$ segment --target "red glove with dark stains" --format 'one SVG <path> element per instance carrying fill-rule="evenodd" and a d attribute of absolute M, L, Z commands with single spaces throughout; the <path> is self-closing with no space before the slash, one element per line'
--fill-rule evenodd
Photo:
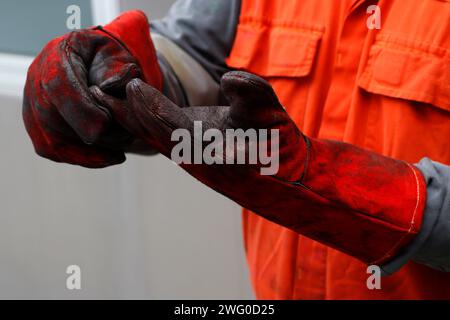
<path fill-rule="evenodd" d="M 420 171 L 410 164 L 390 158 L 341 142 L 308 138 L 301 133 L 280 104 L 273 90 L 267 82 L 256 76 L 241 72 L 231 72 L 222 77 L 221 88 L 231 107 L 193 107 L 183 109 L 175 105 L 155 89 L 138 80 L 133 80 L 127 87 L 127 101 L 120 101 L 104 94 L 99 89 L 92 89 L 93 94 L 111 108 L 117 120 L 131 132 L 168 157 L 178 143 L 172 141 L 172 133 L 179 128 L 189 132 L 191 147 L 200 142 L 195 138 L 194 121 L 201 121 L 204 129 L 216 128 L 226 137 L 226 129 L 279 129 L 279 170 L 273 175 L 261 175 L 261 164 L 255 165 L 248 164 L 232 165 L 182 164 L 183 169 L 208 186 L 267 219 L 366 262 L 376 264 L 382 263 L 390 259 L 418 233 L 421 227 L 426 195 L 426 186 Z M 226 159 L 243 147 L 236 143 L 233 150 L 228 146 L 216 149 L 226 151 L 215 155 Z M 261 137 L 258 142 L 260 148 L 267 144 Z M 247 153 L 251 146 L 247 141 L 245 146 Z M 216 144 L 224 144 L 219 139 Z"/>
<path fill-rule="evenodd" d="M 151 40 L 149 30 L 149 23 L 144 13 L 139 11 L 130 11 L 122 15 L 107 26 L 76 31 L 51 41 L 36 58 L 29 69 L 24 95 L 23 108 L 23 119 L 36 151 L 40 155 L 51 160 L 73 164 L 91 168 L 99 168 L 121 163 L 125 160 L 124 149 L 129 146 L 134 139 L 132 135 L 115 123 L 109 111 L 98 103 L 89 92 L 89 86 L 94 85 L 115 96 L 124 95 L 126 86 L 131 79 L 140 78 L 160 90 L 162 86 L 162 77 L 157 60 L 155 49 Z"/>

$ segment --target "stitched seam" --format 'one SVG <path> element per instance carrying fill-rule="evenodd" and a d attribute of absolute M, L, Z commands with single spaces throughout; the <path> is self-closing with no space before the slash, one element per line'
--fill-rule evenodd
<path fill-rule="evenodd" d="M 79 75 L 75 72 L 76 68 L 73 64 L 72 58 L 72 54 L 78 55 L 80 58 L 81 56 L 72 46 L 72 39 L 75 32 L 72 32 L 64 45 L 63 49 L 65 53 L 67 58 L 67 62 L 69 63 L 70 67 L 77 85 L 81 87 L 83 87 L 82 85 L 82 81 L 80 80 Z M 111 120 L 111 116 L 107 110 L 107 109 L 100 105 L 97 105 L 98 109 L 104 113 Z M 86 100 L 93 102 L 93 98 L 88 94 L 90 93 L 82 91 L 81 94 L 82 95 L 86 98 Z M 84 63 L 84 58 L 83 61 Z"/>
<path fill-rule="evenodd" d="M 277 19 L 272 19 L 263 17 L 263 18 L 252 16 L 242 16 L 239 22 L 240 26 L 264 27 L 277 28 L 292 29 L 304 32 L 321 36 L 325 32 L 325 27 L 320 25 L 309 25 L 304 23 L 300 23 L 297 21 L 290 21 L 288 22 Z"/>
<path fill-rule="evenodd" d="M 273 248 L 272 251 L 264 264 L 261 269 L 258 275 L 257 276 L 257 280 L 261 279 L 264 274 L 267 270 L 267 269 L 274 258 L 276 253 L 278 252 L 278 248 L 281 246 L 282 242 L 282 234 L 280 234 L 278 240 L 277 238 L 277 242 Z"/>
<path fill-rule="evenodd" d="M 378 42 L 374 44 L 374 47 L 379 47 L 385 49 L 401 50 L 402 52 L 406 52 L 417 55 L 421 56 L 425 55 L 426 56 L 430 56 L 435 58 L 447 60 L 448 53 L 446 49 L 441 47 L 434 48 L 421 48 L 417 46 L 411 45 L 406 45 L 401 43 L 383 40 L 379 40 Z"/>
<path fill-rule="evenodd" d="M 448 107 L 444 107 L 446 99 L 440 97 L 436 98 L 434 95 L 423 92 L 401 89 L 394 89 L 388 86 L 377 83 L 375 83 L 372 80 L 371 83 L 367 85 L 367 90 L 379 90 L 381 95 L 389 95 L 395 98 L 402 98 L 407 100 L 411 99 L 412 100 L 416 100 L 416 99 L 420 102 L 436 105 L 438 107 L 442 106 L 443 109 L 448 109 Z M 372 93 L 377 93 L 376 91 Z"/>
<path fill-rule="evenodd" d="M 415 225 L 415 221 L 419 204 L 421 200 L 420 193 L 420 185 L 416 170 L 413 168 L 411 164 L 407 163 L 408 167 L 412 170 L 416 183 L 416 202 L 412 217 L 410 222 L 410 226 L 406 233 L 405 233 L 391 249 L 387 251 L 387 253 L 382 257 L 373 263 L 375 265 L 387 259 L 392 256 L 393 252 L 395 252 L 398 247 L 402 243 L 405 238 L 413 232 Z"/>
<path fill-rule="evenodd" d="M 46 143 L 48 148 L 52 149 L 53 145 L 47 134 L 40 124 L 40 121 L 38 121 L 38 116 L 36 113 L 35 107 L 35 103 L 33 100 L 33 105 L 30 104 L 30 108 L 35 124 L 39 131 L 41 135 L 44 139 Z M 42 87 L 41 81 L 39 81 L 38 84 L 40 88 L 40 91 L 43 92 L 42 99 L 43 97 L 44 102 L 50 105 L 50 104 L 45 96 L 45 93 Z M 54 150 L 59 161 L 61 161 L 61 156 L 60 156 L 58 151 Z"/>
<path fill-rule="evenodd" d="M 430 42 L 425 41 L 409 40 L 404 38 L 404 35 L 393 33 L 387 34 L 381 34 L 377 37 L 375 45 L 378 43 L 385 45 L 388 47 L 400 47 L 406 49 L 412 49 L 412 50 L 424 53 L 446 57 L 447 57 L 450 52 L 450 50 L 446 48 Z"/>

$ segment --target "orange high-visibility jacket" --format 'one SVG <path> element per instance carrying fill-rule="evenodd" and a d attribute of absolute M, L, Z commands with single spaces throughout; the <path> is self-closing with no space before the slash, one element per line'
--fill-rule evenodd
<path fill-rule="evenodd" d="M 450 0 L 385 0 L 375 1 L 351 0 L 243 0 L 239 25 L 232 51 L 227 61 L 229 67 L 246 70 L 264 77 L 273 85 L 281 101 L 298 126 L 309 136 L 345 141 L 413 164 L 426 156 L 445 164 L 450 164 L 450 149 L 448 145 L 450 134 Z M 246 210 L 243 215 L 246 249 L 253 283 L 258 299 L 443 299 L 450 298 L 450 274 L 445 273 L 411 262 L 393 276 L 382 278 L 382 290 L 369 290 L 366 283 L 368 277 L 367 266 L 357 260 L 272 223 Z M 376 16 L 381 15 L 381 29 L 369 29 L 368 25 L 376 28 Z"/>

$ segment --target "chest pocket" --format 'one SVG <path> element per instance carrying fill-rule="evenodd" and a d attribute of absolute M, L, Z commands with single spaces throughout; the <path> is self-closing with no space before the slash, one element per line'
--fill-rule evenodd
<path fill-rule="evenodd" d="M 253 22 L 243 22 L 239 25 L 234 45 L 231 53 L 227 61 L 229 67 L 236 69 L 244 70 L 266 78 L 277 77 L 303 77 L 309 75 L 311 71 L 319 44 L 324 31 L 319 28 L 308 28 L 297 26 L 276 25 L 271 23 L 251 21 Z"/>
<path fill-rule="evenodd" d="M 359 76 L 357 83 L 362 92 L 354 106 L 354 112 L 349 115 L 351 125 L 347 131 L 347 141 L 361 145 L 367 148 L 386 155 L 415 163 L 425 156 L 439 162 L 450 164 L 450 150 L 448 146 L 448 138 L 450 134 L 450 53 L 449 49 L 426 42 L 391 34 L 380 33 L 370 47 L 368 59 Z"/>
<path fill-rule="evenodd" d="M 429 104 L 445 110 L 450 111 L 450 49 L 412 41 L 405 41 L 390 35 L 380 35 L 371 48 L 369 58 L 365 68 L 358 81 L 358 86 L 371 93 L 423 103 Z"/>
<path fill-rule="evenodd" d="M 253 22 L 246 23 L 240 22 L 232 51 L 227 61 L 228 66 L 233 69 L 243 70 L 261 76 L 270 82 L 283 106 L 299 128 L 307 134 L 311 134 L 307 126 L 309 123 L 313 129 L 316 122 L 308 121 L 305 116 L 311 96 L 313 82 L 312 80 L 313 70 L 318 58 L 319 47 L 323 34 L 323 28 L 307 27 L 289 24 L 278 25 L 265 22 Z"/>

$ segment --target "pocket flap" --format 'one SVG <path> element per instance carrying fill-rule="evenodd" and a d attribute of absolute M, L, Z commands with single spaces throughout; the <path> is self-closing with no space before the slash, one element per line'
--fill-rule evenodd
<path fill-rule="evenodd" d="M 286 27 L 270 25 L 246 24 L 239 24 L 237 33 L 232 52 L 227 60 L 227 64 L 232 68 L 246 70 L 264 77 L 300 77 L 307 76 L 311 71 L 318 46 L 324 30 L 317 29 L 311 29 Z"/>
<path fill-rule="evenodd" d="M 398 43 L 388 43 L 381 41 L 377 41 L 371 48 L 370 56 L 366 66 L 358 81 L 359 86 L 369 92 L 388 96 L 430 104 L 441 108 L 450 111 L 450 52 L 444 48 L 421 45 L 417 44 L 401 45 Z"/>

